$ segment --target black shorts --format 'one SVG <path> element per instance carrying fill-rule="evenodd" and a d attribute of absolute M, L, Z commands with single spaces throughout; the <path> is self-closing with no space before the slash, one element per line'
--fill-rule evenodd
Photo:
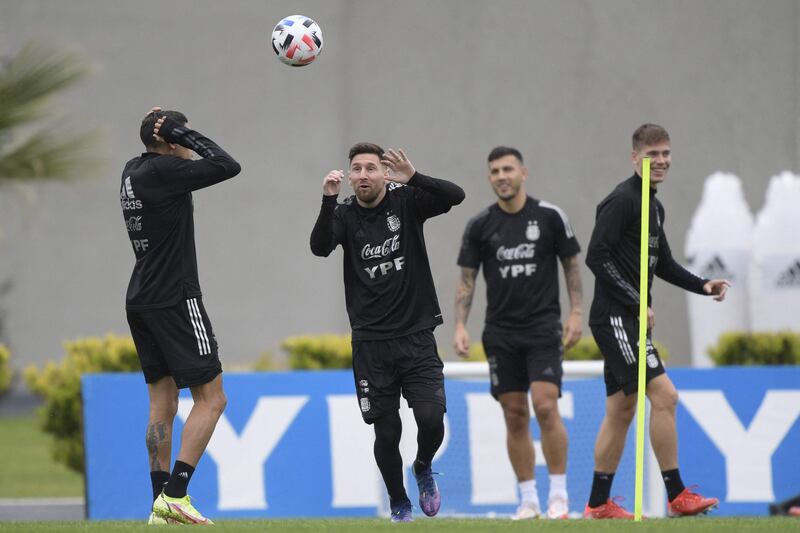
<path fill-rule="evenodd" d="M 407 401 L 409 406 L 413 408 L 415 402 L 432 402 L 446 407 L 443 370 L 443 363 L 439 357 L 433 331 L 429 329 L 396 338 L 377 340 L 352 340 L 353 370 L 358 402 L 364 420 L 368 425 L 384 415 L 399 410 L 400 393 Z"/>
<path fill-rule="evenodd" d="M 608 397 L 621 390 L 627 395 L 636 393 L 638 389 L 638 319 L 629 315 L 610 315 L 605 323 L 598 323 L 590 324 L 590 328 L 604 358 L 604 375 Z M 660 375 L 666 373 L 657 350 L 652 343 L 649 331 L 646 343 L 646 383 Z"/>
<path fill-rule="evenodd" d="M 490 369 L 491 394 L 496 400 L 502 393 L 513 392 L 528 392 L 533 381 L 542 381 L 552 383 L 558 387 L 560 396 L 563 373 L 563 346 L 560 334 L 539 334 L 483 331 L 482 340 L 484 349 Z"/>
<path fill-rule="evenodd" d="M 174 307 L 127 312 L 127 318 L 145 378 L 146 384 L 154 383 L 166 376 L 172 376 L 179 389 L 205 384 L 213 380 L 222 370 L 218 354 L 218 347 L 209 318 L 203 305 L 201 298 L 197 297 L 182 301 Z"/>

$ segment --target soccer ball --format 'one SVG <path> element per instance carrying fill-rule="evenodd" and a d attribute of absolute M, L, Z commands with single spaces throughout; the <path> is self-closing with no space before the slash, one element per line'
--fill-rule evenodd
<path fill-rule="evenodd" d="M 272 46 L 275 53 L 282 62 L 291 66 L 304 66 L 314 61 L 322 51 L 323 41 L 321 28 L 314 20 L 302 15 L 292 15 L 281 20 L 275 27 L 272 33 Z"/>

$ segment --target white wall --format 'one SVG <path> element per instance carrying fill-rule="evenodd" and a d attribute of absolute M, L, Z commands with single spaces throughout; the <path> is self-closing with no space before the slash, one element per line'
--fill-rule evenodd
<path fill-rule="evenodd" d="M 530 168 L 529 193 L 560 205 L 568 213 L 582 245 L 587 246 L 597 202 L 629 173 L 630 134 L 642 121 L 666 125 L 673 138 L 674 166 L 659 195 L 667 210 L 666 228 L 679 261 L 690 216 L 698 203 L 704 177 L 719 169 L 741 176 L 752 208 L 760 208 L 768 176 L 800 167 L 799 6 L 792 0 L 621 1 L 437 1 L 339 0 L 296 2 L 213 1 L 0 0 L 0 54 L 15 52 L 30 38 L 43 38 L 80 52 L 95 66 L 91 80 L 57 100 L 57 107 L 105 133 L 97 153 L 107 162 L 95 178 L 80 184 L 36 186 L 34 200 L 11 189 L 0 189 L 0 281 L 11 280 L 13 288 L 0 302 L 5 314 L 5 336 L 21 363 L 61 357 L 61 340 L 111 331 L 126 333 L 124 294 L 133 259 L 117 204 L 119 173 L 126 160 L 139 152 L 138 123 L 151 104 L 184 110 L 194 126 L 227 148 L 244 166 L 239 178 L 195 195 L 197 245 L 204 296 L 227 363 L 244 364 L 289 335 L 347 330 L 339 252 L 325 261 L 311 256 L 307 241 L 317 213 L 323 175 L 330 169 L 344 167 L 348 146 L 362 139 L 405 148 L 420 171 L 459 182 L 467 192 L 467 200 L 449 214 L 429 222 L 426 239 L 446 324 L 436 332 L 441 347 L 450 353 L 457 250 L 466 220 L 494 200 L 485 178 L 485 155 L 498 143 L 520 147 Z M 324 29 L 325 51 L 316 64 L 293 70 L 273 58 L 268 35 L 279 18 L 297 12 L 314 17 Z M 685 301 L 679 290 L 658 281 L 655 288 L 656 337 L 670 347 L 673 364 L 689 362 Z M 472 336 L 478 340 L 485 301 L 481 281 L 470 321 Z M 592 275 L 584 269 L 586 315 L 592 292 Z"/>

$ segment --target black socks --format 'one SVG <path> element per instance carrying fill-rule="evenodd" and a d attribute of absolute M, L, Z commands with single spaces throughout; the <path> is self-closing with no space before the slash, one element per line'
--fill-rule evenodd
<path fill-rule="evenodd" d="M 153 500 L 154 502 L 163 490 L 169 479 L 171 473 L 164 471 L 152 471 L 150 474 L 152 486 L 153 494 Z"/>
<path fill-rule="evenodd" d="M 176 461 L 171 475 L 164 490 L 165 495 L 174 498 L 181 498 L 186 496 L 188 484 L 195 469 L 195 468 L 188 464 L 181 461 Z"/>
<path fill-rule="evenodd" d="M 605 473 L 595 471 L 594 473 L 593 480 L 588 507 L 595 508 L 606 503 L 610 495 L 610 491 L 615 473 Z"/>
<path fill-rule="evenodd" d="M 683 491 L 685 487 L 681 479 L 678 468 L 673 470 L 663 471 L 661 472 L 667 492 L 668 500 L 671 502 Z"/>

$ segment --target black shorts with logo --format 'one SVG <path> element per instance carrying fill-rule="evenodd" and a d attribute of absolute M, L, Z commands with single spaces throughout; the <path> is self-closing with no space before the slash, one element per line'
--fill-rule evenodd
<path fill-rule="evenodd" d="M 563 347 L 560 329 L 550 333 L 484 331 L 482 336 L 483 347 L 490 367 L 491 394 L 496 400 L 502 393 L 513 392 L 528 392 L 533 381 L 542 381 L 552 383 L 558 387 L 560 396 L 563 373 Z"/>
<path fill-rule="evenodd" d="M 627 395 L 636 393 L 638 389 L 638 318 L 621 314 L 609 315 L 605 321 L 590 323 L 590 328 L 604 359 L 604 375 L 608 397 L 621 390 Z M 646 382 L 666 372 L 657 350 L 652 343 L 649 331 L 646 343 Z"/>
<path fill-rule="evenodd" d="M 401 337 L 377 340 L 352 340 L 353 370 L 358 402 L 364 420 L 368 425 L 386 414 L 399 410 L 401 393 L 412 409 L 415 402 L 430 402 L 439 404 L 446 408 L 446 402 L 444 386 L 443 364 L 438 354 L 435 338 L 432 329 L 427 329 Z"/>
<path fill-rule="evenodd" d="M 172 376 L 179 389 L 205 384 L 213 380 L 222 370 L 218 354 L 218 347 L 209 318 L 200 297 L 184 300 L 172 307 L 127 312 L 127 318 L 145 378 L 146 384 L 154 383 L 166 376 Z"/>

